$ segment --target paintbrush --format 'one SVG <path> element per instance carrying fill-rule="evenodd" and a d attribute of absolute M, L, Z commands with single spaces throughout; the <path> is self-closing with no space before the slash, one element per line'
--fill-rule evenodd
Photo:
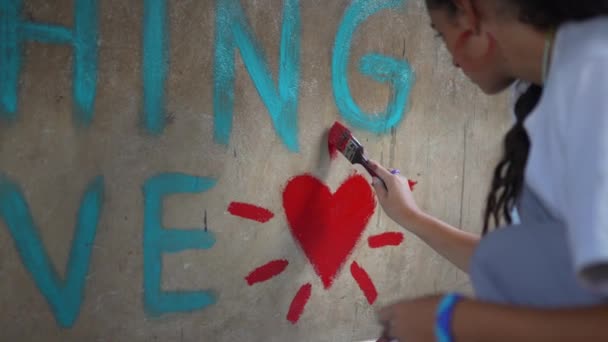
<path fill-rule="evenodd" d="M 371 176 L 380 180 L 387 191 L 388 189 L 384 181 L 375 171 L 371 166 L 368 158 L 365 153 L 364 148 L 360 142 L 352 135 L 351 131 L 339 122 L 335 122 L 329 131 L 328 140 L 328 146 L 333 158 L 335 151 L 339 151 L 353 164 L 359 164 L 363 166 Z"/>

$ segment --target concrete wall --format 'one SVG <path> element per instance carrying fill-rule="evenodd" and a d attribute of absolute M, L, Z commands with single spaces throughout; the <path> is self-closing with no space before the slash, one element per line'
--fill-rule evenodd
<path fill-rule="evenodd" d="M 347 124 L 366 147 L 372 157 L 420 182 L 414 192 L 421 207 L 450 223 L 471 231 L 480 231 L 483 198 L 502 135 L 509 120 L 504 98 L 486 98 L 453 66 L 446 50 L 432 33 L 422 0 L 363 0 L 345 1 L 293 0 L 219 1 L 0 0 L 0 314 L 2 341 L 354 341 L 376 337 L 375 309 L 396 299 L 452 289 L 468 291 L 467 278 L 414 237 L 392 223 L 370 199 L 369 176 L 340 157 L 330 161 L 325 133 L 336 119 Z M 238 202 L 264 207 L 267 217 L 242 218 Z M 373 249 L 378 235 L 393 231 L 396 245 Z"/>

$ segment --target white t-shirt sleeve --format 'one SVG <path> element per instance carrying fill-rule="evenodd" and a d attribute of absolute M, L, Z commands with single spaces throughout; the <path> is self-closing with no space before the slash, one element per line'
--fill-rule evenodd
<path fill-rule="evenodd" d="M 565 197 L 563 214 L 566 224 L 575 268 L 579 277 L 590 289 L 603 294 L 608 294 L 608 58 L 594 58 L 570 76 L 573 82 L 568 86 L 571 91 L 565 111 L 567 127 L 562 127 L 566 139 L 563 143 L 565 162 Z"/>

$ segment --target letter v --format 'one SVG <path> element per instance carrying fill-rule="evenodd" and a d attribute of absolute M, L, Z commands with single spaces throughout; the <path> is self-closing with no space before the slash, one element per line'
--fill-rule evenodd
<path fill-rule="evenodd" d="M 90 260 L 92 246 L 96 236 L 96 232 L 103 201 L 103 191 L 104 185 L 102 177 L 98 177 L 89 184 L 83 196 L 77 218 L 76 227 L 68 260 L 65 280 L 60 279 L 53 267 L 32 219 L 27 203 L 19 186 L 0 173 L 0 217 L 4 220 L 13 239 L 17 250 L 24 265 L 31 275 L 37 286 L 49 304 L 57 322 L 60 326 L 68 328 L 72 326 L 78 316 L 83 298 L 84 288 Z"/>

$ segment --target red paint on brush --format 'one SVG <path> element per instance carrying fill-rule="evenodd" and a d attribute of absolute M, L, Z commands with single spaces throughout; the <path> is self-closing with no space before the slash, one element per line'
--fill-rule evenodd
<path fill-rule="evenodd" d="M 403 242 L 404 238 L 403 234 L 399 232 L 390 232 L 382 234 L 368 237 L 368 244 L 370 248 L 379 248 L 389 246 L 398 246 Z"/>
<path fill-rule="evenodd" d="M 378 293 L 371 279 L 366 271 L 354 261 L 351 265 L 351 273 L 353 277 L 363 292 L 368 301 L 369 304 L 373 304 L 377 298 Z"/>
<path fill-rule="evenodd" d="M 328 137 L 328 149 L 331 159 L 333 159 L 338 155 L 338 151 L 344 151 L 347 143 L 352 133 L 344 126 L 340 122 L 335 122 L 333 126 L 330 129 Z"/>
<path fill-rule="evenodd" d="M 301 287 L 297 293 L 292 301 L 286 318 L 293 324 L 296 324 L 304 310 L 305 306 L 309 299 L 311 295 L 311 291 L 312 287 L 309 282 Z"/>
<path fill-rule="evenodd" d="M 256 269 L 249 274 L 245 279 L 250 287 L 253 284 L 266 281 L 278 275 L 284 271 L 288 265 L 288 260 L 274 260 Z"/>
<path fill-rule="evenodd" d="M 236 202 L 233 202 L 229 205 L 228 210 L 232 215 L 252 220 L 263 223 L 267 222 L 274 217 L 274 214 L 270 211 L 266 209 L 249 204 Z"/>
<path fill-rule="evenodd" d="M 415 186 L 419 183 L 416 181 L 408 180 L 408 184 L 412 192 L 413 191 L 414 191 Z"/>
<path fill-rule="evenodd" d="M 337 273 L 353 250 L 375 209 L 375 199 L 370 186 L 364 177 L 357 175 L 349 177 L 333 195 L 327 186 L 309 174 L 293 178 L 286 187 L 283 194 L 283 205 L 292 235 L 301 247 L 310 262 L 321 279 L 326 289 L 330 288 Z"/>

